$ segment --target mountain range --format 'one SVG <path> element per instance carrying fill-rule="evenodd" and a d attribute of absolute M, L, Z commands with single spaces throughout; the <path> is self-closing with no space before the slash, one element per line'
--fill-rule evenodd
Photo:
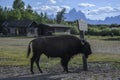
<path fill-rule="evenodd" d="M 119 16 L 111 17 L 106 17 L 105 20 L 91 20 L 86 18 L 85 14 L 80 11 L 76 11 L 76 9 L 74 8 L 72 9 L 67 13 L 64 15 L 65 19 L 65 21 L 71 21 L 72 22 L 73 21 L 82 19 L 83 20 L 90 24 L 120 24 L 120 14 Z"/>

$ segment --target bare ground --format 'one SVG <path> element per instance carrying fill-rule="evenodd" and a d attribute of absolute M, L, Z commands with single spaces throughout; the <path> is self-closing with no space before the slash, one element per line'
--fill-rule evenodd
<path fill-rule="evenodd" d="M 70 73 L 66 73 L 62 72 L 62 69 L 60 65 L 57 65 L 53 66 L 50 68 L 43 69 L 44 73 L 39 73 L 37 69 L 35 69 L 35 74 L 33 75 L 30 74 L 29 67 L 27 66 L 0 66 L 0 80 L 120 80 L 120 67 L 116 67 L 119 66 L 120 66 L 120 63 L 104 62 L 105 63 L 101 62 L 95 62 L 93 63 L 88 63 L 88 69 L 90 70 L 86 71 L 83 71 L 82 69 L 82 65 L 78 65 L 73 67 L 71 66 L 69 66 L 69 70 L 71 71 Z"/>

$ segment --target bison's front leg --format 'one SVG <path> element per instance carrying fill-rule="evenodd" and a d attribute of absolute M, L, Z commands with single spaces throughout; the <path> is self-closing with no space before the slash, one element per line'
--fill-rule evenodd
<path fill-rule="evenodd" d="M 61 64 L 64 70 L 64 72 L 68 72 L 66 73 L 70 72 L 68 70 L 68 63 L 70 59 L 70 57 L 65 57 L 61 58 Z"/>

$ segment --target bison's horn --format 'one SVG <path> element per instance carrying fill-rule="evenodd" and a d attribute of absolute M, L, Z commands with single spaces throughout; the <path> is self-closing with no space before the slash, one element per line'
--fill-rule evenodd
<path fill-rule="evenodd" d="M 81 44 L 84 45 L 85 44 L 84 40 L 81 40 Z"/>

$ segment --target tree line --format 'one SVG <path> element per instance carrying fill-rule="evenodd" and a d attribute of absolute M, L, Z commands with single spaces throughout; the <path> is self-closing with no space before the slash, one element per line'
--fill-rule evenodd
<path fill-rule="evenodd" d="M 89 29 L 87 33 L 87 34 L 91 35 L 102 36 L 120 36 L 120 25 L 118 24 L 112 24 L 108 25 L 87 25 L 89 26 L 88 30 Z"/>
<path fill-rule="evenodd" d="M 120 24 L 97 24 L 99 25 L 88 24 L 88 31 L 84 33 L 87 35 L 100 36 L 120 36 Z M 68 25 L 71 26 L 71 33 L 74 34 L 79 35 L 80 34 L 77 26 L 78 26 L 78 24 L 77 21 L 74 22 L 71 24 Z"/>
<path fill-rule="evenodd" d="M 65 16 L 63 16 L 65 12 L 65 8 L 64 8 L 59 12 L 57 12 L 56 19 L 55 20 L 49 19 L 47 13 L 45 12 L 46 13 L 42 13 L 44 12 L 38 13 L 32 9 L 31 5 L 28 4 L 26 8 L 25 7 L 25 3 L 21 0 L 14 0 L 12 7 L 12 9 L 10 8 L 4 7 L 6 8 L 4 8 L 0 6 L 0 21 L 11 20 L 33 20 L 39 23 L 61 23 L 62 22 L 64 18 L 63 17 Z"/>

